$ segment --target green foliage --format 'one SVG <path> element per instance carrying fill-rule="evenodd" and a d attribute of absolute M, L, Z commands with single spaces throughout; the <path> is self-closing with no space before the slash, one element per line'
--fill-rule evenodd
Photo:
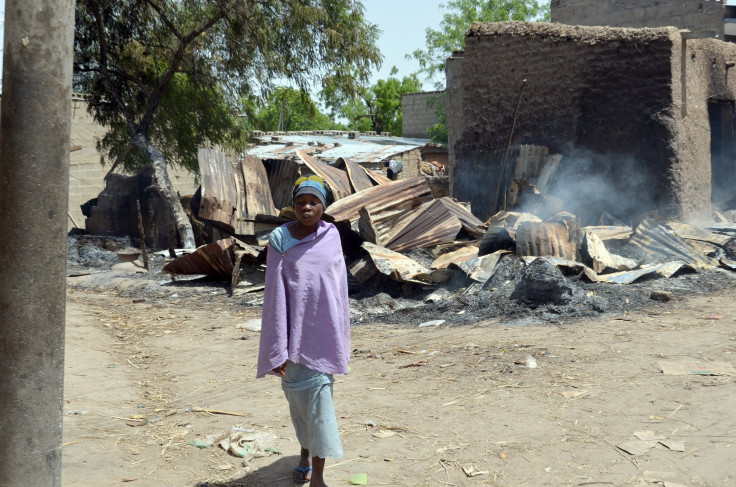
<path fill-rule="evenodd" d="M 440 5 L 446 12 L 437 30 L 430 28 L 426 29 L 426 49 L 414 51 L 410 56 L 419 62 L 421 73 L 431 80 L 444 73 L 445 60 L 455 51 L 464 49 L 465 33 L 475 21 L 494 22 L 511 20 L 524 21 L 549 21 L 549 1 L 541 0 L 448 0 L 447 4 Z M 438 82 L 439 89 L 443 88 L 444 82 Z"/>
<path fill-rule="evenodd" d="M 330 117 L 322 113 L 309 94 L 290 87 L 280 87 L 273 91 L 263 104 L 259 107 L 255 99 L 245 103 L 251 106 L 252 115 L 247 117 L 250 126 L 255 130 L 268 131 L 294 131 L 317 130 L 346 130 L 345 126 L 334 122 Z"/>
<path fill-rule="evenodd" d="M 393 67 L 388 78 L 384 80 L 379 80 L 373 85 L 366 87 L 357 87 L 357 96 L 347 99 L 336 98 L 329 95 L 329 87 L 325 88 L 322 93 L 326 103 L 335 113 L 347 119 L 351 130 L 385 132 L 389 132 L 393 135 L 402 135 L 402 111 L 401 100 L 404 93 L 416 92 L 421 90 L 422 85 L 415 74 L 398 79 L 398 68 Z"/>
<path fill-rule="evenodd" d="M 440 94 L 433 96 L 430 98 L 427 104 L 429 108 L 433 108 L 438 118 L 438 123 L 435 124 L 426 131 L 431 143 L 439 144 L 446 147 L 448 143 L 447 119 L 445 99 L 445 91 Z"/>
<path fill-rule="evenodd" d="M 109 130 L 98 145 L 103 152 L 103 163 L 120 159 L 125 169 L 134 170 L 147 161 L 142 149 L 132 147 L 131 138 L 140 134 L 162 151 L 167 161 L 197 171 L 196 150 L 201 146 L 221 146 L 238 149 L 243 146 L 247 129 L 240 115 L 243 111 L 242 100 L 271 94 L 276 81 L 289 84 L 304 92 L 311 83 L 328 77 L 336 83 L 338 96 L 349 97 L 351 88 L 368 79 L 371 70 L 380 64 L 381 58 L 375 46 L 378 29 L 364 20 L 362 4 L 356 0 L 262 0 L 258 2 L 238 0 L 77 0 L 76 11 L 74 90 L 89 95 L 90 113 Z"/>

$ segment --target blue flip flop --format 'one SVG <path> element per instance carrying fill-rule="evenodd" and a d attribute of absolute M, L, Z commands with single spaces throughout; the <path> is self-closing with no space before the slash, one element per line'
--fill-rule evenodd
<path fill-rule="evenodd" d="M 297 467 L 294 468 L 295 473 L 301 474 L 302 478 L 300 479 L 294 479 L 295 482 L 302 484 L 309 483 L 311 480 L 311 474 L 312 468 L 311 466 L 304 468 Z"/>

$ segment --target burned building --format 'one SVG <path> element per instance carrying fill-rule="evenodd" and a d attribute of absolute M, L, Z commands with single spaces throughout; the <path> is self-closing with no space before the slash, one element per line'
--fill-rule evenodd
<path fill-rule="evenodd" d="M 638 213 L 651 210 L 685 219 L 709 214 L 712 203 L 724 209 L 733 203 L 732 187 L 736 182 L 733 129 L 736 82 L 732 69 L 736 62 L 736 45 L 713 38 L 706 38 L 672 27 L 634 29 L 573 26 L 549 23 L 500 22 L 474 24 L 467 33 L 465 53 L 456 53 L 448 62 L 448 131 L 450 135 L 450 153 L 455 162 L 450 180 L 453 197 L 471 202 L 474 214 L 485 219 L 503 206 L 521 144 L 536 144 L 548 147 L 550 153 L 563 156 L 546 192 L 589 223 L 606 211 L 625 221 Z"/>

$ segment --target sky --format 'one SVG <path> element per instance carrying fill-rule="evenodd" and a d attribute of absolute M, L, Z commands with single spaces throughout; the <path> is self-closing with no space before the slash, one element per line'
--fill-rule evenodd
<path fill-rule="evenodd" d="M 428 27 L 438 29 L 444 11 L 440 10 L 439 5 L 445 0 L 363 0 L 366 20 L 376 25 L 383 31 L 377 44 L 384 57 L 382 68 L 374 76 L 371 81 L 387 78 L 393 65 L 397 67 L 399 78 L 409 75 L 419 70 L 419 65 L 413 60 L 406 60 L 404 56 L 416 50 L 425 48 L 425 32 Z M 5 0 L 0 0 L 0 39 L 3 39 L 4 29 L 4 22 Z M 431 82 L 421 79 L 424 84 L 423 88 L 427 90 L 434 89 Z M 0 74 L 2 67 L 2 59 L 0 55 Z"/>
<path fill-rule="evenodd" d="M 419 64 L 414 60 L 406 60 L 404 56 L 416 50 L 425 48 L 425 33 L 427 28 L 438 29 L 440 22 L 445 11 L 440 9 L 440 5 L 445 0 L 363 0 L 366 19 L 371 23 L 375 24 L 383 31 L 377 45 L 385 58 L 381 70 L 374 75 L 372 81 L 387 78 L 393 66 L 397 66 L 399 78 L 409 75 L 419 70 Z M 433 90 L 432 82 L 420 78 L 424 85 L 424 90 Z"/>

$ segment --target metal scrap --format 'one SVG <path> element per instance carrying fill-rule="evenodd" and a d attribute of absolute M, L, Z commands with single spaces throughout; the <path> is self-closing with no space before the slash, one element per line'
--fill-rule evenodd
<path fill-rule="evenodd" d="M 676 234 L 671 228 L 661 225 L 650 219 L 644 219 L 636 228 L 631 238 L 630 242 L 651 255 L 671 260 L 681 261 L 697 268 L 709 269 L 719 265 L 716 261 L 698 252 L 690 245 Z"/>
<path fill-rule="evenodd" d="M 640 269 L 603 275 L 598 275 L 598 282 L 603 282 L 619 284 L 630 284 L 643 277 L 648 275 L 655 274 L 667 278 L 671 277 L 678 272 L 682 270 L 688 270 L 693 272 L 697 272 L 697 268 L 690 264 L 680 261 L 673 261 L 664 263 L 640 268 Z"/>
<path fill-rule="evenodd" d="M 332 189 L 335 201 L 342 199 L 349 195 L 353 194 L 348 176 L 346 172 L 324 163 L 310 156 L 302 151 L 296 151 L 296 156 L 315 174 L 320 176 L 326 180 Z"/>
<path fill-rule="evenodd" d="M 192 253 L 186 254 L 166 264 L 162 271 L 171 274 L 198 275 L 217 276 L 231 279 L 238 257 L 254 263 L 260 257 L 261 249 L 248 245 L 233 237 L 231 237 L 198 247 Z"/>
<path fill-rule="evenodd" d="M 431 282 L 430 275 L 431 271 L 412 259 L 401 254 L 388 249 L 365 241 L 362 246 L 369 254 L 370 257 L 379 272 L 399 282 L 411 282 L 421 284 L 426 284 Z"/>
<path fill-rule="evenodd" d="M 413 218 L 415 209 L 427 202 L 432 200 L 431 191 L 424 177 L 419 176 L 376 186 L 336 201 L 327 208 L 326 214 L 335 221 L 348 221 L 352 225 L 356 224 L 360 218 L 360 209 L 365 208 L 368 212 L 370 218 L 375 229 L 377 242 L 388 242 L 387 236 L 401 228 Z"/>
<path fill-rule="evenodd" d="M 335 168 L 344 169 L 347 173 L 353 192 L 357 192 L 371 188 L 374 184 L 367 174 L 367 170 L 352 160 L 344 158 L 339 158 L 335 163 Z"/>

